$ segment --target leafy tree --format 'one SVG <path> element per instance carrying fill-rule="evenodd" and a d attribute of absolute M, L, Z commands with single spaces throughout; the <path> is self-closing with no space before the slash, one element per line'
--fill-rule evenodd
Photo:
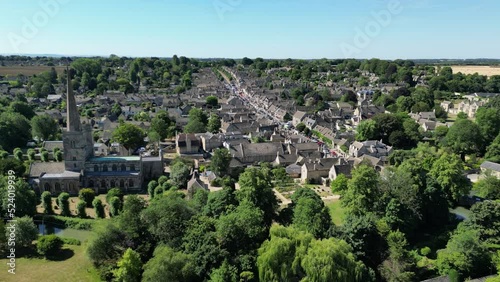
<path fill-rule="evenodd" d="M 308 249 L 301 262 L 301 266 L 306 274 L 308 281 L 369 281 L 373 280 L 364 264 L 356 260 L 349 245 L 345 242 L 334 238 L 319 240 L 311 242 Z"/>
<path fill-rule="evenodd" d="M 194 211 L 184 199 L 180 198 L 178 194 L 176 193 L 167 196 L 159 197 L 158 200 L 151 202 L 150 206 L 141 213 L 144 222 L 148 227 L 148 231 L 159 241 L 175 248 L 181 246 L 183 236 L 190 218 L 194 215 Z"/>
<path fill-rule="evenodd" d="M 487 175 L 485 178 L 481 179 L 477 182 L 474 185 L 474 190 L 478 191 L 480 196 L 485 198 L 488 199 L 495 200 L 500 199 L 500 179 L 496 178 L 496 177 L 491 175 Z"/>
<path fill-rule="evenodd" d="M 31 138 L 31 126 L 29 122 L 25 117 L 18 113 L 6 112 L 0 113 L 0 132 L 3 132 L 0 136 L 0 146 L 5 150 L 10 151 L 21 144 L 24 146 Z"/>
<path fill-rule="evenodd" d="M 461 196 L 468 194 L 471 188 L 471 184 L 464 174 L 463 167 L 464 167 L 462 162 L 458 156 L 453 154 L 443 153 L 439 159 L 435 161 L 430 172 L 430 173 L 436 180 L 442 188 L 445 193 L 449 202 L 454 202 L 458 201 Z"/>
<path fill-rule="evenodd" d="M 53 118 L 46 114 L 40 115 L 35 116 L 31 119 L 32 135 L 33 137 L 37 137 L 43 140 L 54 140 L 57 135 L 59 127 L 57 123 Z"/>
<path fill-rule="evenodd" d="M 375 268 L 383 261 L 386 247 L 385 239 L 383 238 L 378 229 L 377 222 L 377 217 L 372 214 L 356 216 L 357 215 L 347 214 L 343 221 L 342 225 L 338 227 L 334 235 L 337 238 L 346 241 L 353 249 L 353 253 L 368 266 Z"/>
<path fill-rule="evenodd" d="M 204 111 L 200 109 L 196 108 L 192 108 L 189 112 L 189 118 L 188 123 L 184 128 L 184 132 L 187 133 L 199 133 L 206 132 L 206 126 L 208 122 L 208 118 Z"/>
<path fill-rule="evenodd" d="M 45 235 L 38 238 L 37 245 L 37 252 L 40 254 L 46 256 L 44 257 L 49 257 L 56 256 L 57 254 L 60 250 L 63 245 L 63 240 L 56 235 L 52 234 L 48 235 Z"/>
<path fill-rule="evenodd" d="M 96 216 L 96 218 L 104 218 L 105 216 L 104 206 L 103 205 L 101 200 L 97 198 L 92 201 L 92 204 L 95 210 Z"/>
<path fill-rule="evenodd" d="M 114 196 L 109 199 L 109 203 L 110 209 L 109 209 L 111 218 L 112 217 L 114 217 L 118 216 L 121 210 L 122 206 L 122 202 L 118 197 Z"/>
<path fill-rule="evenodd" d="M 79 199 L 87 203 L 87 207 L 92 207 L 92 203 L 95 197 L 95 192 L 93 189 L 89 188 L 84 188 L 79 191 Z"/>
<path fill-rule="evenodd" d="M 220 216 L 216 224 L 217 241 L 220 242 L 220 246 L 232 255 L 240 253 L 244 253 L 250 250 L 255 249 L 263 242 L 267 235 L 266 224 L 264 218 L 264 214 L 261 209 L 257 208 L 251 202 L 246 201 L 242 203 L 234 210 L 225 215 Z"/>
<path fill-rule="evenodd" d="M 213 282 L 238 282 L 240 281 L 238 273 L 238 268 L 232 265 L 226 260 L 224 260 L 224 261 L 220 267 L 213 270 L 210 276 L 210 281 Z"/>
<path fill-rule="evenodd" d="M 100 267 L 110 263 L 115 263 L 122 255 L 125 248 L 124 243 L 126 240 L 126 235 L 117 227 L 113 223 L 108 223 L 100 229 L 96 230 L 96 235 L 89 242 L 87 249 L 87 253 L 94 266 Z"/>
<path fill-rule="evenodd" d="M 333 193 L 343 194 L 348 188 L 348 181 L 349 179 L 343 174 L 339 174 L 336 179 L 331 181 L 331 185 L 330 186 Z"/>
<path fill-rule="evenodd" d="M 169 114 L 165 111 L 161 111 L 156 114 L 156 116 L 151 120 L 151 124 L 150 129 L 155 132 L 159 134 L 161 140 L 162 139 L 170 137 L 171 137 L 175 135 L 175 120 L 169 116 Z"/>
<path fill-rule="evenodd" d="M 221 126 L 221 121 L 218 115 L 214 114 L 212 114 L 208 120 L 207 129 L 207 131 L 216 134 L 214 133 L 219 133 Z"/>
<path fill-rule="evenodd" d="M 484 245 L 480 241 L 478 232 L 471 229 L 464 230 L 460 230 L 452 235 L 445 249 L 438 251 L 437 256 L 436 264 L 440 274 L 445 275 L 449 273 L 452 269 L 458 271 L 461 277 L 480 277 L 489 273 L 490 267 L 490 259 L 487 251 Z"/>
<path fill-rule="evenodd" d="M 203 214 L 211 217 L 216 218 L 230 211 L 238 205 L 234 191 L 234 189 L 230 187 L 224 187 L 222 190 L 214 192 L 209 193 L 208 197 L 207 202 L 203 210 Z"/>
<path fill-rule="evenodd" d="M 175 251 L 169 247 L 164 245 L 160 245 L 155 249 L 153 258 L 144 265 L 143 282 L 170 281 L 174 282 L 189 281 L 197 281 L 197 277 L 195 273 L 195 267 L 192 256 L 179 252 Z"/>
<path fill-rule="evenodd" d="M 129 238 L 139 238 L 140 236 L 147 227 L 144 223 L 140 216 L 141 212 L 145 209 L 146 205 L 145 201 L 140 197 L 136 195 L 129 195 L 125 200 L 124 204 L 119 217 L 118 218 L 118 226 L 121 230 L 127 234 Z"/>
<path fill-rule="evenodd" d="M 114 104 L 113 105 L 111 109 L 111 113 L 115 116 L 117 117 L 121 115 L 122 111 L 120 104 L 116 103 Z"/>
<path fill-rule="evenodd" d="M 496 201 L 484 201 L 476 204 L 472 206 L 470 215 L 469 219 L 462 223 L 470 229 L 477 231 L 481 241 L 492 246 L 500 244 L 500 229 L 498 224 L 500 221 L 500 202 Z"/>
<path fill-rule="evenodd" d="M 0 198 L 1 204 L 0 211 L 0 215 L 4 217 L 13 217 L 14 215 L 7 211 L 12 208 L 12 198 L 8 197 L 10 192 L 15 192 L 15 216 L 20 217 L 27 216 L 34 216 L 36 213 L 36 206 L 38 202 L 38 198 L 33 190 L 25 180 L 19 179 L 14 183 L 15 191 L 9 190 L 7 177 L 2 177 L 4 178 L 0 178 Z"/>
<path fill-rule="evenodd" d="M 218 105 L 218 98 L 215 96 L 211 96 L 213 95 L 206 97 L 206 104 L 209 106 L 213 107 L 217 107 Z"/>
<path fill-rule="evenodd" d="M 14 172 L 16 176 L 21 176 L 25 174 L 26 168 L 22 162 L 17 159 L 13 158 L 3 158 L 4 159 L 0 159 L 0 174 L 3 175 L 7 175 L 10 170 L 14 171 Z M 8 153 L 6 151 L 5 153 L 8 157 Z"/>
<path fill-rule="evenodd" d="M 485 159 L 493 162 L 500 163 L 500 133 L 487 148 L 486 154 L 485 155 Z"/>
<path fill-rule="evenodd" d="M 320 197 L 313 191 L 307 188 L 300 188 L 292 195 L 293 211 L 293 225 L 299 230 L 307 231 L 314 235 L 317 238 L 324 238 L 331 225 L 331 219 L 328 207 L 326 207 Z"/>
<path fill-rule="evenodd" d="M 197 212 L 201 212 L 207 203 L 208 199 L 209 192 L 204 189 L 197 189 L 194 193 L 191 200 L 191 203 L 193 207 Z"/>
<path fill-rule="evenodd" d="M 480 107 L 477 111 L 476 116 L 476 122 L 479 127 L 485 142 L 487 144 L 493 141 L 500 132 L 500 108 L 492 108 Z"/>
<path fill-rule="evenodd" d="M 212 158 L 211 159 L 210 168 L 216 175 L 220 177 L 224 177 L 229 171 L 229 164 L 231 160 L 231 156 L 229 150 L 225 149 L 216 149 L 213 154 Z"/>
<path fill-rule="evenodd" d="M 296 128 L 299 132 L 303 132 L 306 127 L 307 126 L 303 123 L 298 123 L 300 124 L 297 124 Z"/>
<path fill-rule="evenodd" d="M 8 110 L 11 112 L 16 113 L 18 113 L 22 115 L 27 119 L 30 120 L 36 115 L 33 109 L 28 103 L 19 101 L 15 101 L 11 103 Z"/>
<path fill-rule="evenodd" d="M 451 148 L 455 153 L 460 155 L 463 161 L 464 160 L 466 154 L 480 153 L 483 149 L 484 141 L 479 126 L 473 122 L 467 119 L 460 119 L 455 122 L 450 128 L 446 136 L 446 142 L 447 146 Z"/>
<path fill-rule="evenodd" d="M 356 129 L 356 140 L 360 141 L 373 140 L 377 135 L 376 131 L 377 129 L 377 125 L 375 121 L 370 119 L 371 120 L 367 120 L 361 121 Z"/>
<path fill-rule="evenodd" d="M 17 218 L 17 221 L 15 225 L 15 230 L 16 246 L 25 247 L 31 247 L 33 241 L 37 239 L 38 235 L 38 228 L 34 223 L 31 217 L 27 216 Z M 7 237 L 9 237 L 9 223 L 6 226 Z"/>
<path fill-rule="evenodd" d="M 133 150 L 144 144 L 144 139 L 145 135 L 143 130 L 139 127 L 133 124 L 127 123 L 122 123 L 117 127 L 113 133 L 113 139 L 120 143 L 122 145 L 129 150 Z"/>
<path fill-rule="evenodd" d="M 41 197 L 41 201 L 43 205 L 45 214 L 53 214 L 52 201 L 52 197 L 50 192 L 46 191 L 42 193 Z"/>
<path fill-rule="evenodd" d="M 248 201 L 264 212 L 264 220 L 267 226 L 271 225 L 272 221 L 275 217 L 278 206 L 278 201 L 273 190 L 273 186 L 271 182 L 270 172 L 268 168 L 263 168 L 259 169 L 252 167 L 248 168 L 240 175 L 239 180 L 240 190 L 237 191 L 237 198 L 239 202 Z"/>
<path fill-rule="evenodd" d="M 341 204 L 346 207 L 354 214 L 363 214 L 377 210 L 376 204 L 377 205 L 382 194 L 378 186 L 379 180 L 379 175 L 373 168 L 366 165 L 361 165 L 352 171 L 352 177 L 348 182 L 348 188 L 343 195 Z"/>
<path fill-rule="evenodd" d="M 85 201 L 81 200 L 77 203 L 77 215 L 81 218 L 86 218 L 87 216 L 85 208 L 86 208 L 87 204 Z"/>
<path fill-rule="evenodd" d="M 71 213 L 69 205 L 69 194 L 65 192 L 62 192 L 58 197 L 58 204 L 60 208 L 62 217 L 63 216 L 71 216 Z"/>
<path fill-rule="evenodd" d="M 404 234 L 398 231 L 391 231 L 387 237 L 387 240 L 389 248 L 389 256 L 383 263 L 380 267 L 380 271 L 382 276 L 388 281 L 413 281 L 415 274 L 410 270 L 414 264 L 409 253 L 406 249 L 407 245 L 407 242 Z"/>
<path fill-rule="evenodd" d="M 258 251 L 259 255 L 257 259 L 257 264 L 260 281 L 298 281 L 306 275 L 301 267 L 300 262 L 307 251 L 308 246 L 315 238 L 307 232 L 299 231 L 291 227 L 286 227 L 275 225 L 270 228 L 270 239 L 266 240 L 261 246 Z"/>
<path fill-rule="evenodd" d="M 141 259 L 139 254 L 130 248 L 128 248 L 123 255 L 123 257 L 119 260 L 117 264 L 118 268 L 113 273 L 116 281 L 125 282 L 137 282 L 141 281 L 142 263 Z"/>
<path fill-rule="evenodd" d="M 211 270 L 218 266 L 227 256 L 227 252 L 221 249 L 217 240 L 216 231 L 216 220 L 212 218 L 204 216 L 194 216 L 190 221 L 183 239 L 183 249 L 185 253 L 192 255 L 195 265 L 196 274 L 202 278 L 206 278 Z"/>
<path fill-rule="evenodd" d="M 179 161 L 174 163 L 171 167 L 171 172 L 170 177 L 176 187 L 182 188 L 186 187 L 190 174 L 190 168 L 183 162 Z"/>

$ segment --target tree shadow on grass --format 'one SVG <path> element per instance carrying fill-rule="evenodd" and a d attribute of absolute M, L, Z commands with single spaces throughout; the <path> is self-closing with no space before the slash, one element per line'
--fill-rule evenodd
<path fill-rule="evenodd" d="M 46 260 L 55 261 L 64 261 L 74 256 L 74 251 L 70 249 L 61 249 L 57 254 L 46 258 L 48 259 Z"/>

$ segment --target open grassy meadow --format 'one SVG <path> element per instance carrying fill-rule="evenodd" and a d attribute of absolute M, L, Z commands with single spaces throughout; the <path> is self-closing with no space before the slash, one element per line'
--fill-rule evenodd
<path fill-rule="evenodd" d="M 342 225 L 343 220 L 345 215 L 345 211 L 343 207 L 341 205 L 341 201 L 337 199 L 333 200 L 329 200 L 325 201 L 325 205 L 329 208 L 331 217 L 335 225 Z"/>

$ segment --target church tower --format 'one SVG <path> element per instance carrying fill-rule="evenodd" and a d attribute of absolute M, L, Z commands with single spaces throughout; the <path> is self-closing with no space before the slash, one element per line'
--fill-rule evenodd
<path fill-rule="evenodd" d="M 93 157 L 93 148 L 92 129 L 90 124 L 81 124 L 78 110 L 71 83 L 70 70 L 68 67 L 67 72 L 67 93 L 66 98 L 67 110 L 67 114 L 66 118 L 67 122 L 67 130 L 63 134 L 64 159 L 65 165 L 65 170 L 69 171 L 80 172 L 84 169 L 86 161 Z"/>

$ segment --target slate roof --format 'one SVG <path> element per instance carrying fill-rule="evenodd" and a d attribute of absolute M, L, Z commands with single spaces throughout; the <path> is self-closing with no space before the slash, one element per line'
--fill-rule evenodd
<path fill-rule="evenodd" d="M 29 176 L 33 178 L 39 178 L 42 173 L 53 174 L 59 174 L 64 172 L 65 170 L 65 166 L 64 162 L 35 162 L 30 165 L 30 171 Z"/>
<path fill-rule="evenodd" d="M 484 161 L 481 165 L 480 167 L 484 169 L 488 169 L 496 172 L 500 172 L 500 164 L 488 161 Z"/>
<path fill-rule="evenodd" d="M 63 141 L 45 141 L 43 144 L 43 146 L 47 151 L 52 152 L 54 148 L 58 148 L 62 150 L 63 150 Z"/>

